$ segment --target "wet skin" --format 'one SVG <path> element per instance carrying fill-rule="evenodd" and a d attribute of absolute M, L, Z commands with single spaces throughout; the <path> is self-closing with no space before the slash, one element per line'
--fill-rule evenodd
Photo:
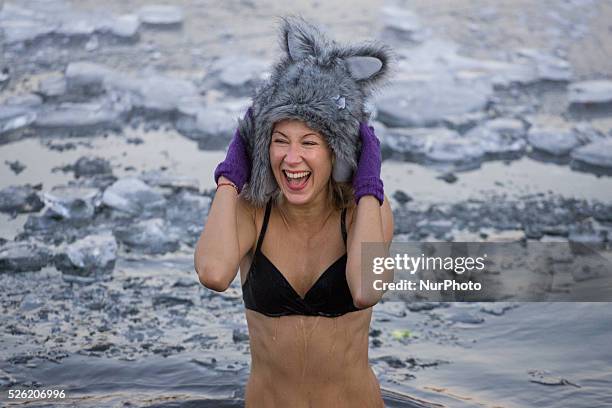
<path fill-rule="evenodd" d="M 246 388 L 245 403 L 248 408 L 271 407 L 384 407 L 378 382 L 368 363 L 368 337 L 372 308 L 332 318 L 317 316 L 292 316 L 271 317 L 246 309 L 246 315 L 250 337 L 251 359 L 251 372 Z M 340 230 L 340 211 L 333 213 L 325 223 L 320 234 L 307 244 L 299 237 L 287 230 L 277 209 L 273 208 L 262 247 L 262 251 L 283 274 L 302 297 L 326 268 L 345 252 Z M 254 248 L 240 263 L 241 283 L 245 282 L 252 259 Z M 262 226 L 264 209 L 256 211 L 255 219 L 258 236 Z M 348 211 L 348 229 L 352 218 L 352 210 Z M 294 255 L 299 253 L 304 254 L 297 261 Z"/>
<path fill-rule="evenodd" d="M 368 336 L 372 312 L 370 307 L 334 318 L 296 315 L 272 317 L 247 309 L 246 314 L 250 337 L 251 359 L 251 372 L 246 389 L 245 403 L 248 408 L 271 407 L 352 407 L 377 408 L 384 407 L 378 382 L 368 363 Z M 302 299 L 324 271 L 347 251 L 341 234 L 341 211 L 333 207 L 327 199 L 333 164 L 333 154 L 324 137 L 301 121 L 284 120 L 275 124 L 269 149 L 270 165 L 284 202 L 273 206 L 261 251 L 276 267 Z M 249 208 L 252 217 L 254 237 L 248 244 L 250 248 L 240 262 L 241 283 L 246 280 L 263 222 L 265 208 Z M 352 232 L 354 207 L 348 209 L 346 224 L 349 240 Z"/>

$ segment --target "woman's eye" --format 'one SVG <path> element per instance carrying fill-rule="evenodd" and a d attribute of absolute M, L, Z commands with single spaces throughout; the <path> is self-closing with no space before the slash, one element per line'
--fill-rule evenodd
<path fill-rule="evenodd" d="M 279 139 L 275 139 L 274 141 L 275 143 L 286 144 L 287 142 L 285 140 Z"/>
<path fill-rule="evenodd" d="M 303 143 L 306 145 L 311 146 L 317 145 L 317 143 L 312 141 L 307 141 Z"/>

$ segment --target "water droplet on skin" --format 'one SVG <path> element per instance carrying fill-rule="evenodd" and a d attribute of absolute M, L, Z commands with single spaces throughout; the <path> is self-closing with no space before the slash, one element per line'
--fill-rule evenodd
<path fill-rule="evenodd" d="M 332 344 L 329 352 L 331 355 L 335 351 L 337 330 L 337 318 L 334 318 L 333 320 L 334 326 L 333 324 Z"/>
<path fill-rule="evenodd" d="M 277 336 L 277 331 L 280 319 L 280 317 L 276 318 L 275 326 L 274 330 L 273 341 L 276 342 Z"/>
<path fill-rule="evenodd" d="M 304 325 L 304 318 L 300 317 L 301 328 L 302 330 L 302 334 L 304 346 L 303 353 L 302 357 L 303 357 L 302 378 L 303 381 L 304 379 L 306 374 L 307 362 L 307 346 L 308 348 L 306 333 Z"/>

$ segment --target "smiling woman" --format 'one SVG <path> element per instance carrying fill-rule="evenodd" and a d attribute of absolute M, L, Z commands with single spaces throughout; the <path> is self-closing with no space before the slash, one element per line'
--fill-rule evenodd
<path fill-rule="evenodd" d="M 384 407 L 378 382 L 368 363 L 368 335 L 373 306 L 385 292 L 375 289 L 362 272 L 361 243 L 376 242 L 387 244 L 378 256 L 386 256 L 393 233 L 392 213 L 380 179 L 381 159 L 380 144 L 365 116 L 363 96 L 373 80 L 386 70 L 387 55 L 383 48 L 358 47 L 353 49 L 330 48 L 316 28 L 299 19 L 287 19 L 282 32 L 289 58 L 256 97 L 230 143 L 226 159 L 215 170 L 217 189 L 206 224 L 196 247 L 195 267 L 203 286 L 223 292 L 234 279 L 239 267 L 251 348 L 251 371 L 245 395 L 246 407 Z M 388 282 L 393 281 L 393 272 L 389 270 L 376 278 Z M 297 72 L 303 75 L 293 80 L 283 77 Z M 291 63 L 301 68 L 293 70 L 287 68 Z"/>
<path fill-rule="evenodd" d="M 332 152 L 326 141 L 319 133 L 312 130 L 303 122 L 296 120 L 283 120 L 276 123 L 273 130 L 269 153 L 272 171 L 280 189 L 277 198 L 285 197 L 291 202 L 297 205 L 307 202 L 318 195 L 324 193 L 330 179 L 332 168 Z"/>

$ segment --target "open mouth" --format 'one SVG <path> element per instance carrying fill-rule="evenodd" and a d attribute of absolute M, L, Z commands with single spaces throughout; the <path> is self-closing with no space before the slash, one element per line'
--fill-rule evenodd
<path fill-rule="evenodd" d="M 283 173 L 288 187 L 293 190 L 299 190 L 303 188 L 306 184 L 311 174 L 311 171 L 292 171 L 290 172 L 283 169 Z"/>

